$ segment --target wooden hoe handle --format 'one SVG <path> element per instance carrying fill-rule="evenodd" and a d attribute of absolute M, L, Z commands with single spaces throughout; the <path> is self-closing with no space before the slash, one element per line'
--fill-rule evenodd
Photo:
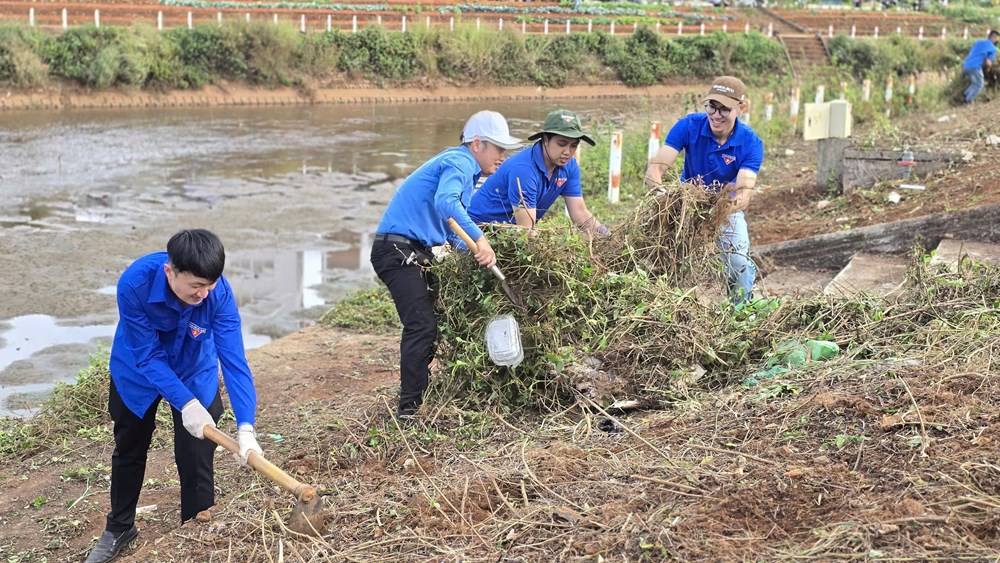
<path fill-rule="evenodd" d="M 470 250 L 474 254 L 478 253 L 478 245 L 455 220 L 454 218 L 449 218 L 447 221 L 449 226 L 456 235 L 460 237 Z"/>
<path fill-rule="evenodd" d="M 460 225 L 453 218 L 449 218 L 447 221 L 450 227 L 463 241 L 472 253 L 474 254 L 478 253 L 478 246 Z M 490 268 L 490 270 L 496 278 L 502 282 L 505 281 L 505 276 L 494 263 Z"/>
<path fill-rule="evenodd" d="M 314 487 L 303 484 L 254 451 L 251 451 L 248 456 L 247 464 L 263 475 L 294 495 L 303 502 L 309 502 L 317 495 Z M 204 436 L 239 457 L 239 446 L 237 441 L 213 426 L 207 424 L 203 429 Z"/>

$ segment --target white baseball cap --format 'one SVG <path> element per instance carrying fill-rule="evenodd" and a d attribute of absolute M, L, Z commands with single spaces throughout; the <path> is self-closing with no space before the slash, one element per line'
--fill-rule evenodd
<path fill-rule="evenodd" d="M 467 143 L 478 137 L 483 140 L 490 142 L 504 149 L 510 150 L 522 147 L 522 140 L 510 136 L 508 125 L 505 119 L 499 112 L 485 110 L 476 113 L 469 118 L 463 130 L 462 143 Z"/>

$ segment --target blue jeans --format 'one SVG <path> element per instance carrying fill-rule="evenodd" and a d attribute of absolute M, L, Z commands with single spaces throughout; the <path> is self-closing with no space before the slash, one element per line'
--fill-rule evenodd
<path fill-rule="evenodd" d="M 963 71 L 970 83 L 964 93 L 965 103 L 971 103 L 984 87 L 984 74 L 982 68 L 976 68 L 974 69 L 964 69 Z"/>
<path fill-rule="evenodd" d="M 721 235 L 717 238 L 717 245 L 720 250 L 725 271 L 728 278 L 728 286 L 730 299 L 735 305 L 750 300 L 756 275 L 756 266 L 750 257 L 749 249 L 750 245 L 747 223 L 743 211 L 738 211 L 729 215 L 728 223 L 723 226 Z"/>

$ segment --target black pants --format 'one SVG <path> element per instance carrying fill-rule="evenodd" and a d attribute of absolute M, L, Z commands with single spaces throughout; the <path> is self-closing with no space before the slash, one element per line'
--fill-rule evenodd
<path fill-rule="evenodd" d="M 421 404 L 429 379 L 429 365 L 434 356 L 437 333 L 437 321 L 434 309 L 434 281 L 428 268 L 432 257 L 429 249 L 417 245 L 375 240 L 371 253 L 371 262 L 379 278 L 387 285 L 403 327 L 400 346 L 400 406 L 412 403 Z"/>
<path fill-rule="evenodd" d="M 148 452 L 155 427 L 155 418 L 160 399 L 156 399 L 142 418 L 137 417 L 123 402 L 112 379 L 110 386 L 109 410 L 114 426 L 115 449 L 112 457 L 111 472 L 111 509 L 107 516 L 106 530 L 118 534 L 131 528 L 134 524 L 136 509 L 145 473 Z M 179 476 L 181 492 L 181 522 L 189 520 L 198 513 L 214 505 L 214 477 L 213 458 L 216 444 L 208 439 L 200 440 L 194 437 L 184 428 L 180 411 L 171 408 L 174 427 L 174 454 Z M 208 410 L 217 423 L 223 409 L 221 397 L 218 392 Z"/>

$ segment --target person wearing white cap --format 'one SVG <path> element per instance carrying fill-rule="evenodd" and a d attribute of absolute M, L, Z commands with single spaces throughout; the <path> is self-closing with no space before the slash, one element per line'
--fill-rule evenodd
<path fill-rule="evenodd" d="M 663 173 L 673 166 L 680 152 L 686 151 L 680 180 L 703 186 L 707 190 L 729 200 L 729 219 L 717 241 L 729 281 L 730 299 L 735 305 L 747 301 L 751 298 L 756 272 L 749 250 L 750 243 L 745 213 L 750 201 L 764 154 L 764 143 L 749 126 L 740 122 L 737 118 L 749 108 L 745 84 L 739 78 L 724 75 L 714 80 L 704 100 L 705 112 L 690 114 L 680 119 L 669 131 L 664 144 L 650 161 L 645 178 L 647 187 L 654 188 L 662 185 Z"/>
<path fill-rule="evenodd" d="M 395 304 L 403 328 L 400 346 L 400 394 L 396 417 L 404 419 L 416 416 L 429 380 L 429 365 L 433 358 L 437 329 L 433 291 L 435 284 L 429 267 L 432 258 L 431 247 L 443 245 L 451 233 L 446 221 L 452 217 L 476 242 L 478 250 L 473 256 L 482 267 L 491 267 L 496 261 L 493 249 L 481 230 L 470 218 L 467 211 L 474 187 L 482 174 L 491 175 L 503 161 L 507 150 L 519 148 L 522 141 L 511 136 L 505 118 L 496 111 L 480 111 L 469 118 L 462 132 L 461 145 L 446 149 L 426 162 L 404 180 L 392 198 L 377 228 L 371 252 L 371 262 L 377 275 L 387 286 Z"/>

